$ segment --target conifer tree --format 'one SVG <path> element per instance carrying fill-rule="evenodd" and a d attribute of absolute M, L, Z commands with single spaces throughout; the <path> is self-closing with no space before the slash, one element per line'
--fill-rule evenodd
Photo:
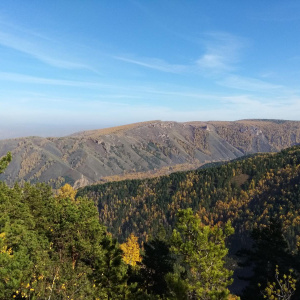
<path fill-rule="evenodd" d="M 168 280 L 172 290 L 174 299 L 199 299 L 203 300 L 214 299 L 227 299 L 229 295 L 228 285 L 232 283 L 230 277 L 233 273 L 224 267 L 224 258 L 227 254 L 228 250 L 225 245 L 225 238 L 233 233 L 233 229 L 230 223 L 227 223 L 223 229 L 217 226 L 212 227 L 203 225 L 199 217 L 193 214 L 192 209 L 185 209 L 178 212 L 177 217 L 176 228 L 173 232 L 172 239 L 172 245 L 171 249 L 177 256 L 180 262 L 181 272 L 180 276 L 176 274 L 168 276 Z"/>
<path fill-rule="evenodd" d="M 253 269 L 253 275 L 248 278 L 241 278 L 248 280 L 249 284 L 244 290 L 242 299 L 251 300 L 264 299 L 262 292 L 267 286 L 268 282 L 273 282 L 276 271 L 282 273 L 288 273 L 288 270 L 294 265 L 295 261 L 289 251 L 287 243 L 283 235 L 283 231 L 281 222 L 273 218 L 270 223 L 266 227 L 254 229 L 251 235 L 254 242 L 251 250 L 243 250 L 239 253 L 246 255 L 247 259 L 243 265 L 252 265 Z"/>
<path fill-rule="evenodd" d="M 121 299 L 125 299 L 129 291 L 127 285 L 127 266 L 122 259 L 122 251 L 119 246 L 116 240 L 112 238 L 110 234 L 107 234 L 101 243 L 104 251 L 104 256 L 102 260 L 97 260 L 94 270 L 93 277 L 95 285 L 98 286 L 101 293 L 105 292 L 108 300 Z"/>
<path fill-rule="evenodd" d="M 144 253 L 142 262 L 142 266 L 140 271 L 141 277 L 141 285 L 143 289 L 147 291 L 148 294 L 150 294 L 163 297 L 169 294 L 167 283 L 165 277 L 168 273 L 172 273 L 175 260 L 171 253 L 169 247 L 170 245 L 164 240 L 158 238 L 154 239 L 144 244 Z"/>
<path fill-rule="evenodd" d="M 10 152 L 9 152 L 5 155 L 7 156 L 2 157 L 0 160 L 0 174 L 4 172 L 3 171 L 7 168 L 8 165 L 11 161 L 12 160 L 12 156 Z"/>

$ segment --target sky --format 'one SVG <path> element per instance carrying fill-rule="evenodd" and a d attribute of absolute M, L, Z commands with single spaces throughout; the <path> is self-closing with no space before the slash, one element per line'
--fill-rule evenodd
<path fill-rule="evenodd" d="M 34 135 L 45 136 L 62 136 L 78 131 L 108 127 L 150 120 L 177 121 L 193 121 L 255 119 L 277 119 L 300 120 L 300 1 L 221 0 L 143 0 L 53 0 L 49 1 L 31 0 L 0 0 L 0 139 Z"/>

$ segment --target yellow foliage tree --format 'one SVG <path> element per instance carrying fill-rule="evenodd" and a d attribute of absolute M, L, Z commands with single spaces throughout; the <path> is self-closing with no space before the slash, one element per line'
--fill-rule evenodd
<path fill-rule="evenodd" d="M 5 234 L 6 236 L 5 232 L 1 232 L 3 233 L 0 233 L 0 254 L 6 254 L 10 256 L 11 258 L 12 256 L 12 249 L 7 247 L 7 245 L 5 243 Z"/>
<path fill-rule="evenodd" d="M 123 259 L 125 263 L 131 265 L 131 266 L 135 266 L 137 262 L 141 262 L 142 259 L 140 255 L 140 248 L 138 242 L 138 238 L 132 233 L 128 238 L 126 242 L 126 243 L 121 244 L 120 247 L 123 252 Z"/>
<path fill-rule="evenodd" d="M 76 194 L 76 190 L 74 190 L 74 189 L 70 184 L 66 184 L 58 190 L 58 193 L 57 197 L 60 198 L 69 198 L 74 201 L 75 199 Z"/>
<path fill-rule="evenodd" d="M 281 300 L 290 300 L 294 293 L 295 293 L 296 287 L 296 283 L 297 281 L 292 275 L 293 270 L 290 270 L 290 274 L 286 275 L 285 273 L 282 277 L 283 278 L 279 278 L 279 274 L 278 267 L 276 265 L 275 276 L 276 281 L 271 283 L 269 282 L 263 293 L 265 299 L 276 300 L 276 299 Z"/>

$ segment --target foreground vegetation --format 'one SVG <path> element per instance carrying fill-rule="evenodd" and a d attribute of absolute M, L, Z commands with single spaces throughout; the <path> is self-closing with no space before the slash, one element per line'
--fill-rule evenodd
<path fill-rule="evenodd" d="M 241 299 L 298 299 L 300 266 L 299 243 L 300 147 L 294 147 L 277 154 L 259 155 L 208 169 L 178 173 L 156 179 L 127 181 L 89 187 L 76 193 L 69 185 L 65 185 L 55 195 L 51 188 L 43 184 L 31 185 L 27 183 L 10 187 L 0 182 L 0 299 L 183 299 L 239 299 L 228 291 L 232 283 L 233 270 L 244 271 L 239 273 L 247 283 L 246 288 L 240 293 Z M 9 154 L 0 160 L 0 173 L 4 170 L 12 159 Z"/>
<path fill-rule="evenodd" d="M 231 272 L 224 267 L 224 257 L 228 254 L 224 239 L 234 231 L 229 223 L 222 227 L 202 225 L 199 217 L 193 214 L 191 209 L 179 211 L 177 225 L 170 240 L 165 240 L 162 235 L 145 245 L 142 253 L 136 237 L 132 234 L 126 243 L 119 245 L 100 223 L 97 208 L 87 197 L 75 197 L 76 192 L 67 184 L 54 196 L 50 187 L 42 184 L 9 187 L 0 182 L 0 299 L 148 299 L 227 299 L 229 295 L 228 285 L 231 281 Z M 0 161 L 1 172 L 7 165 L 11 158 L 9 154 Z"/>

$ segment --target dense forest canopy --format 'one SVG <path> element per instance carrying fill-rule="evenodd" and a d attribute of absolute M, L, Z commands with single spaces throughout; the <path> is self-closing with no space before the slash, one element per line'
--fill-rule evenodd
<path fill-rule="evenodd" d="M 254 228 L 267 225 L 272 217 L 279 218 L 282 222 L 285 235 L 291 248 L 295 250 L 300 232 L 300 206 L 299 202 L 300 190 L 300 147 L 298 146 L 276 153 L 254 155 L 243 159 L 241 158 L 219 166 L 191 171 L 174 173 L 170 175 L 146 180 L 129 180 L 89 186 L 78 191 L 77 195 L 86 195 L 97 203 L 101 221 L 122 242 L 132 231 L 144 241 L 158 232 L 162 226 L 171 234 L 178 209 L 192 208 L 202 219 L 207 224 L 213 225 L 219 222 L 225 223 L 230 219 L 236 231 L 235 235 L 243 246 L 246 245 L 248 233 Z"/>
<path fill-rule="evenodd" d="M 289 268 L 298 269 L 298 251 L 300 235 L 300 203 L 300 147 L 296 146 L 276 153 L 251 155 L 245 158 L 240 158 L 228 163 L 221 163 L 210 165 L 195 171 L 181 172 L 153 179 L 141 180 L 129 180 L 90 186 L 79 190 L 78 195 L 88 195 L 98 206 L 100 219 L 115 236 L 122 242 L 132 231 L 143 241 L 148 241 L 164 230 L 167 236 L 171 236 L 177 217 L 178 210 L 192 208 L 206 225 L 213 226 L 217 224 L 223 226 L 230 220 L 235 230 L 234 235 L 230 237 L 228 245 L 230 253 L 231 265 L 234 269 L 239 264 L 234 277 L 246 279 L 250 288 L 245 290 L 242 299 L 258 299 L 263 296 L 262 288 L 258 288 L 258 282 L 262 281 L 262 286 L 267 289 L 267 282 L 273 280 L 277 264 L 287 279 Z M 277 233 L 272 228 L 274 219 L 279 221 Z M 267 291 L 274 296 L 271 292 L 278 286 L 277 280 Z M 282 244 L 286 244 L 284 251 L 272 252 L 272 249 L 280 248 Z M 257 253 L 250 248 L 257 246 L 261 249 Z M 237 281 L 235 288 L 240 289 L 241 281 Z M 269 247 L 274 239 L 277 243 L 272 245 L 271 253 Z M 266 254 L 273 254 L 271 262 Z M 251 268 L 255 275 L 251 278 Z M 265 234 L 256 233 L 266 230 Z M 240 253 L 247 253 L 246 257 Z M 278 282 L 282 279 L 277 276 Z M 265 238 L 271 242 L 266 243 Z M 274 238 L 274 235 L 281 238 Z"/>

